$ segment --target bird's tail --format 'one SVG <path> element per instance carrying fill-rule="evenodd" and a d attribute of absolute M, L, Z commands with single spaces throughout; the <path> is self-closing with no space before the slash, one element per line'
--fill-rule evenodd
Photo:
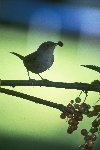
<path fill-rule="evenodd" d="M 22 61 L 24 58 L 25 57 L 19 54 L 14 52 L 9 52 L 15 55 L 21 59 Z"/>
<path fill-rule="evenodd" d="M 100 67 L 99 66 L 91 65 L 81 65 L 81 66 L 91 69 L 100 73 Z"/>

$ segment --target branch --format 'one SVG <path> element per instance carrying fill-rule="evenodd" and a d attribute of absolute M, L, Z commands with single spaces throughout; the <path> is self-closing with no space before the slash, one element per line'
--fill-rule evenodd
<path fill-rule="evenodd" d="M 50 101 L 44 100 L 43 99 L 32 96 L 19 92 L 16 91 L 3 88 L 0 88 L 0 92 L 3 93 L 8 94 L 6 95 L 11 95 L 17 97 L 25 99 L 36 103 L 44 105 L 55 108 L 63 112 L 67 112 L 73 114 L 77 113 L 78 112 L 73 110 L 69 108 L 68 108 L 65 106 L 64 105 L 55 103 Z"/>
<path fill-rule="evenodd" d="M 50 81 L 46 80 L 0 80 L 0 85 L 3 86 L 13 86 L 11 87 L 20 86 L 38 86 L 53 87 L 57 88 L 74 89 L 81 90 L 86 92 L 88 91 L 92 91 L 99 92 L 100 90 L 100 81 L 97 80 L 91 83 L 92 84 L 84 83 L 77 83 L 79 82 L 71 83 L 55 82 Z M 0 92 L 5 94 L 14 96 L 22 98 L 30 101 L 44 105 L 58 109 L 63 112 L 66 112 L 74 114 L 79 113 L 75 110 L 70 109 L 72 108 L 67 108 L 67 107 L 61 104 L 59 104 L 49 101 L 45 100 L 32 96 L 19 92 L 16 91 L 3 88 L 0 88 Z"/>
<path fill-rule="evenodd" d="M 72 83 L 56 82 L 51 81 L 47 80 L 34 80 L 30 79 L 32 80 L 1 80 L 0 83 L 1 81 L 1 86 L 13 86 L 11 87 L 20 86 L 41 86 L 39 87 L 43 86 L 48 87 L 63 88 L 68 89 L 73 89 L 85 91 L 89 91 L 100 92 L 100 81 L 98 81 L 95 85 L 95 81 L 90 84 L 86 83 L 76 82 Z"/>

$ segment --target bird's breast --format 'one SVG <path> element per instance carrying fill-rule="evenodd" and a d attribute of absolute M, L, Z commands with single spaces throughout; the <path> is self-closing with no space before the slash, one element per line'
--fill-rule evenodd
<path fill-rule="evenodd" d="M 26 62 L 25 60 L 24 63 L 24 64 L 27 69 L 28 70 L 34 73 L 38 73 L 36 74 L 41 73 L 45 71 L 51 67 L 54 61 L 54 56 L 52 55 L 53 56 L 48 56 L 42 55 L 44 56 L 39 56 L 35 59 L 32 60 L 32 59 Z"/>

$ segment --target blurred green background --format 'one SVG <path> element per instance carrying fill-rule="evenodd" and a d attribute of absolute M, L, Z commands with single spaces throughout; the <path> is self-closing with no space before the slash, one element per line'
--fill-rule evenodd
<path fill-rule="evenodd" d="M 1 80 L 27 80 L 28 78 L 27 72 L 24 66 L 22 61 L 15 56 L 8 52 L 16 52 L 24 56 L 37 50 L 40 44 L 46 41 L 52 41 L 56 42 L 61 41 L 64 43 L 64 47 L 56 47 L 54 54 L 55 58 L 53 66 L 48 70 L 42 73 L 41 76 L 49 80 L 61 82 L 80 82 L 91 83 L 93 80 L 100 79 L 100 75 L 96 72 L 80 66 L 81 65 L 89 64 L 94 65 L 100 66 L 100 48 L 99 17 L 99 7 L 97 11 L 96 9 L 99 5 L 99 1 L 95 7 L 91 1 L 77 1 L 77 8 L 74 0 L 63 0 L 58 2 L 57 0 L 53 2 L 52 0 L 47 2 L 44 0 L 43 4 L 46 2 L 46 5 L 41 5 L 40 4 L 39 0 L 36 2 L 31 0 L 27 1 L 28 0 L 23 1 L 23 0 L 18 1 L 14 0 L 4 1 L 0 0 L 0 71 L 0 76 Z M 88 118 L 84 116 L 84 120 L 79 124 L 79 128 L 71 135 L 67 134 L 67 130 L 68 124 L 65 120 L 60 120 L 60 114 L 61 112 L 55 109 L 33 103 L 29 101 L 14 97 L 3 94 L 0 94 L 0 150 L 34 150 L 51 150 L 63 150 L 74 150 L 78 149 L 78 146 L 84 143 L 83 135 L 82 137 L 80 133 L 82 128 L 90 129 L 91 123 L 94 118 Z M 76 98 L 80 93 L 80 91 L 41 87 L 4 87 L 25 93 L 51 101 L 62 104 L 67 105 L 71 100 Z M 92 106 L 95 104 L 99 97 L 99 93 L 90 92 L 86 102 Z M 98 150 L 100 146 L 100 136 L 98 136 L 94 146 L 94 150 Z M 38 75 L 30 73 L 32 79 L 40 79 Z M 84 93 L 80 96 L 84 101 L 85 95 Z M 86 8 L 81 10 L 81 6 L 83 9 L 83 3 Z"/>
<path fill-rule="evenodd" d="M 63 41 L 64 45 L 62 48 L 58 47 L 55 50 L 55 61 L 52 67 L 47 71 L 41 74 L 43 77 L 53 81 L 72 82 L 87 82 L 89 83 L 95 79 L 99 79 L 99 74 L 91 70 L 81 67 L 80 64 L 94 64 L 99 65 L 99 46 L 93 44 L 92 40 L 86 41 L 84 37 L 78 38 L 69 38 L 59 34 L 55 33 L 48 33 L 40 31 L 35 30 L 30 27 L 29 29 L 16 28 L 12 26 L 6 26 L 0 25 L 0 37 L 1 35 L 0 44 L 0 69 L 1 67 L 0 77 L 2 80 L 13 79 L 17 80 L 24 79 L 28 79 L 27 72 L 21 60 L 14 56 L 8 53 L 12 51 L 17 52 L 23 55 L 26 55 L 36 50 L 41 43 L 45 41 L 50 40 L 56 42 L 59 40 Z M 4 146 L 7 149 L 5 144 L 3 145 L 1 141 L 6 141 L 6 142 L 10 148 L 13 147 L 13 149 L 18 149 L 19 145 L 23 146 L 26 150 L 29 144 L 29 150 L 35 146 L 35 150 L 37 146 L 36 142 L 41 145 L 38 149 L 43 146 L 43 149 L 47 148 L 49 144 L 50 149 L 54 147 L 54 149 L 59 149 L 68 147 L 71 149 L 77 149 L 78 145 L 84 142 L 83 138 L 80 134 L 80 130 L 84 127 L 88 129 L 91 127 L 91 123 L 92 119 L 86 118 L 79 124 L 79 129 L 72 134 L 73 135 L 68 135 L 66 131 L 68 126 L 66 121 L 60 119 L 60 111 L 44 106 L 27 101 L 16 97 L 8 96 L 4 94 L 0 94 L 0 124 L 1 146 Z M 14 90 L 20 91 L 28 94 L 48 100 L 53 101 L 57 103 L 68 104 L 71 99 L 75 99 L 79 95 L 80 91 L 74 90 L 69 90 L 52 88 L 40 87 L 15 87 Z M 87 103 L 94 105 L 99 97 L 99 93 L 89 92 L 89 95 L 87 99 Z M 37 75 L 31 73 L 31 78 L 40 79 Z M 98 138 L 94 147 L 95 148 L 99 143 L 99 138 Z M 85 94 L 82 94 L 82 98 L 84 101 Z M 15 144 L 17 139 L 18 145 Z M 9 145 L 10 142 L 14 144 Z M 11 86 L 10 89 L 14 89 Z"/>

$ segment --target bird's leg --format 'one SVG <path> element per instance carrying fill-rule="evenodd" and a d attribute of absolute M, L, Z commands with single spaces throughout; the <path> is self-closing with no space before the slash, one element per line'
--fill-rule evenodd
<path fill-rule="evenodd" d="M 27 70 L 28 75 L 29 79 L 30 81 L 31 79 L 29 75 L 29 71 Z M 38 74 L 43 81 L 45 79 L 41 78 L 43 77 L 39 75 L 41 74 Z"/>
<path fill-rule="evenodd" d="M 30 79 L 31 79 L 29 75 L 29 71 L 27 69 L 28 76 L 30 81 Z"/>
<path fill-rule="evenodd" d="M 48 83 L 49 80 L 42 78 L 43 77 L 39 75 L 41 74 L 38 74 L 42 80 L 46 82 L 47 81 Z"/>
<path fill-rule="evenodd" d="M 41 78 L 43 77 L 39 75 L 41 74 L 38 74 L 43 81 L 45 79 Z"/>

